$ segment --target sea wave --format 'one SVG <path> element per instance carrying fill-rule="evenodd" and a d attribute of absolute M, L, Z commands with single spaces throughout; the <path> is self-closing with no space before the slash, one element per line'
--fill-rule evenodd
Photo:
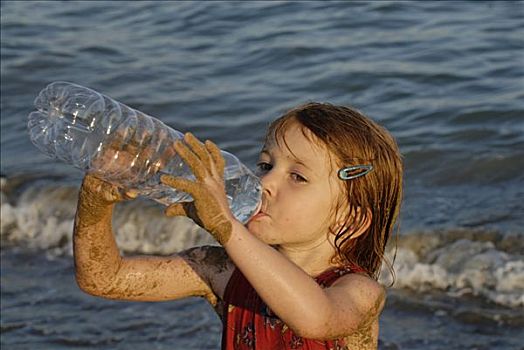
<path fill-rule="evenodd" d="M 521 234 L 505 234 L 498 232 L 467 229 L 423 231 L 422 232 L 414 232 L 400 237 L 396 248 L 390 248 L 388 253 L 389 259 L 394 259 L 395 278 L 393 287 L 413 290 L 421 293 L 437 290 L 443 291 L 452 297 L 471 296 L 482 297 L 493 303 L 510 307 L 524 307 L 524 261 L 523 257 L 524 245 Z M 394 280 L 384 264 L 381 276 L 382 283 L 389 284 Z"/>
<path fill-rule="evenodd" d="M 78 191 L 78 186 L 55 183 L 48 181 L 32 181 L 31 185 L 23 184 L 10 184 L 6 178 L 2 178 L 1 207 L 2 220 L 0 225 L 2 246 L 20 246 L 32 249 L 45 250 L 50 254 L 57 255 L 72 254 L 72 236 Z M 135 201 L 122 203 L 116 206 L 113 218 L 113 225 L 115 237 L 119 247 L 124 254 L 138 253 L 143 254 L 155 254 L 166 255 L 175 253 L 187 247 L 203 244 L 213 243 L 211 236 L 187 218 L 169 218 L 164 215 L 163 207 L 151 201 L 139 199 Z"/>
<path fill-rule="evenodd" d="M 524 307 L 524 244 L 521 233 L 506 233 L 464 228 L 440 230 L 436 229 L 425 232 L 406 232 L 399 235 L 397 241 L 393 240 L 388 252 L 389 261 L 394 259 L 395 280 L 392 288 L 411 290 L 422 293 L 430 291 L 443 291 L 453 297 L 476 296 L 497 304 L 512 307 Z M 11 182 L 2 177 L 1 208 L 1 245 L 6 248 L 15 246 L 46 251 L 50 255 L 72 255 L 72 235 L 78 190 L 78 186 L 48 181 L 33 181 L 29 183 Z M 150 201 L 137 200 L 119 204 L 115 210 L 113 225 L 118 246 L 124 254 L 148 254 L 169 255 L 195 245 L 214 243 L 210 235 L 186 218 L 167 218 L 163 212 L 163 207 Z M 380 278 L 383 284 L 390 285 L 393 280 L 385 264 Z"/>

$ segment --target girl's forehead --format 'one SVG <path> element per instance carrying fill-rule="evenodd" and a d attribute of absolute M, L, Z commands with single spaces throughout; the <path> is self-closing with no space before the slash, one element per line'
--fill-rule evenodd
<path fill-rule="evenodd" d="M 288 125 L 278 133 L 274 133 L 267 138 L 263 148 L 264 151 L 275 152 L 282 153 L 289 157 L 295 158 L 307 164 L 308 163 L 314 166 L 326 166 L 330 169 L 332 164 L 331 160 L 332 156 L 327 147 L 308 129 L 297 122 L 293 122 Z"/>
<path fill-rule="evenodd" d="M 306 128 L 295 122 L 286 125 L 286 127 L 270 135 L 267 139 L 264 148 L 281 149 L 291 151 L 309 150 L 316 152 L 320 152 L 320 144 L 314 135 Z"/>

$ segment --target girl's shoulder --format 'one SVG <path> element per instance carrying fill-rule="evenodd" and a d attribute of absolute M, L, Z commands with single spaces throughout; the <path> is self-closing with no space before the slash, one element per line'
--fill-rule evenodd
<path fill-rule="evenodd" d="M 385 305 L 386 295 L 386 289 L 378 282 L 365 273 L 350 273 L 342 276 L 333 283 L 330 288 L 337 290 L 335 293 L 346 307 L 340 307 L 346 311 L 351 310 L 352 317 L 357 317 L 351 322 L 354 328 L 352 333 L 344 338 L 349 349 L 377 349 L 378 333 L 379 328 L 378 321 L 380 315 Z"/>
<path fill-rule="evenodd" d="M 344 274 L 331 284 L 331 288 L 341 289 L 350 296 L 352 301 L 356 304 L 357 308 L 361 310 L 370 312 L 376 316 L 381 312 L 384 306 L 386 297 L 386 291 L 385 287 L 365 273 L 359 272 L 355 273 Z"/>

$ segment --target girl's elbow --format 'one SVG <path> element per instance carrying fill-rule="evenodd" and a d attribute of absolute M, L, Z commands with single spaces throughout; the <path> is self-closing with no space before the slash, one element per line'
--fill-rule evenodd
<path fill-rule="evenodd" d="M 80 290 L 87 294 L 98 297 L 111 298 L 111 289 L 109 285 L 100 283 L 100 281 L 96 281 L 90 278 L 87 278 L 82 276 L 76 275 L 76 282 Z"/>
<path fill-rule="evenodd" d="M 87 294 L 96 296 L 97 295 L 98 295 L 99 288 L 97 288 L 96 284 L 92 282 L 85 278 L 79 277 L 77 274 L 76 279 L 76 283 L 80 290 Z"/>

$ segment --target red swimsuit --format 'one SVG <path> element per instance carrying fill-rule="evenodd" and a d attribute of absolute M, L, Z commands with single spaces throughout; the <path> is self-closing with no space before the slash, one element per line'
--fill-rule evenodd
<path fill-rule="evenodd" d="M 303 338 L 296 335 L 270 310 L 244 276 L 239 270 L 235 269 L 227 285 L 224 296 L 222 350 L 270 350 L 301 349 L 305 350 L 324 349 L 342 350 L 347 348 L 343 339 L 339 339 L 323 341 Z M 353 265 L 328 270 L 315 278 L 316 282 L 323 288 L 328 287 L 340 277 L 348 273 L 365 272 L 360 268 Z"/>

